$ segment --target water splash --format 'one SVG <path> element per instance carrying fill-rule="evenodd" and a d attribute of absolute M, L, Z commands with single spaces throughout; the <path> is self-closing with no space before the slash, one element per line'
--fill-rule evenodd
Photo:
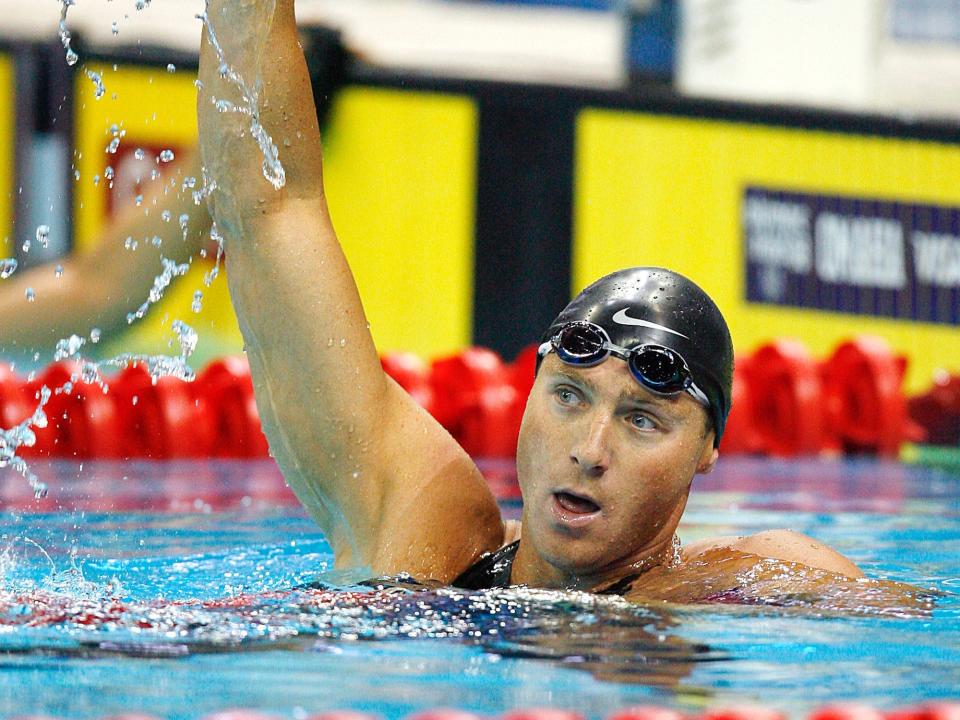
<path fill-rule="evenodd" d="M 51 390 L 44 385 L 41 389 L 39 395 L 39 404 L 31 416 L 19 424 L 8 430 L 0 429 L 0 468 L 9 467 L 23 476 L 28 482 L 36 497 L 44 497 L 47 492 L 47 488 L 32 471 L 24 460 L 17 455 L 17 451 L 22 447 L 33 447 L 36 442 L 36 436 L 32 428 L 45 428 L 47 424 L 47 418 L 44 409 L 51 396 Z"/>
<path fill-rule="evenodd" d="M 96 72 L 85 68 L 84 72 L 94 85 L 94 94 L 95 100 L 100 100 L 105 93 L 105 87 L 103 82 L 101 73 Z"/>
<path fill-rule="evenodd" d="M 203 23 L 208 40 L 217 55 L 221 77 L 236 86 L 240 93 L 243 105 L 229 107 L 220 105 L 224 100 L 210 97 L 219 112 L 231 112 L 250 116 L 250 132 L 263 155 L 262 172 L 264 177 L 278 191 L 286 185 L 285 171 L 280 161 L 278 148 L 260 122 L 260 106 L 259 97 L 262 83 L 258 78 L 251 87 L 239 72 L 229 64 L 208 15 L 209 3 L 205 3 L 205 11 L 197 16 Z"/>
<path fill-rule="evenodd" d="M 164 292 L 175 277 L 185 275 L 189 270 L 189 263 L 179 264 L 165 257 L 161 257 L 162 269 L 161 273 L 155 277 L 153 286 L 146 301 L 134 312 L 127 315 L 127 323 L 131 324 L 135 321 L 144 317 L 151 305 L 157 303 L 163 296 Z"/>
<path fill-rule="evenodd" d="M 61 4 L 61 11 L 59 23 L 59 37 L 62 45 L 65 50 L 65 58 L 66 62 L 69 66 L 73 66 L 77 63 L 79 58 L 77 54 L 71 47 L 71 34 L 66 25 L 67 16 L 69 8 L 75 4 L 75 0 L 60 0 Z"/>

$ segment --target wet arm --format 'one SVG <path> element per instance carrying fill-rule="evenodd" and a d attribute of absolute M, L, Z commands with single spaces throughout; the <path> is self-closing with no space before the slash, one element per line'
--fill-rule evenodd
<path fill-rule="evenodd" d="M 263 155 L 252 138 L 249 114 L 220 111 L 243 99 L 223 68 L 209 31 L 205 32 L 201 54 L 199 112 L 204 165 L 217 186 L 209 201 L 213 215 L 225 239 L 229 286 L 247 348 L 265 432 L 287 480 L 333 544 L 339 566 L 369 565 L 377 572 L 403 571 L 449 580 L 479 553 L 496 547 L 503 538 L 497 508 L 478 471 L 460 447 L 382 371 L 351 271 L 334 234 L 323 188 L 320 137 L 307 69 L 298 42 L 292 1 L 212 0 L 207 7 L 211 25 L 229 66 L 251 87 L 259 75 L 263 89 L 259 99 L 260 121 L 279 149 L 286 184 L 278 191 L 262 173 Z"/>

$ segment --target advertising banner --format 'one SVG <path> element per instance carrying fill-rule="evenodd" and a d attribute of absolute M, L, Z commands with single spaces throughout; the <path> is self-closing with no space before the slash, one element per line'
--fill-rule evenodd
<path fill-rule="evenodd" d="M 743 228 L 746 251 L 747 299 L 753 302 L 955 325 L 960 321 L 960 210 L 955 207 L 780 191 L 752 186 L 745 191 L 743 202 Z"/>

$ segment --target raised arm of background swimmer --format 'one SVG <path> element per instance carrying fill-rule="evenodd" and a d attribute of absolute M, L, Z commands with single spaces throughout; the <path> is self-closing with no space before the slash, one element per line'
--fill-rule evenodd
<path fill-rule="evenodd" d="M 144 202 L 138 207 L 133 204 L 104 227 L 91 251 L 73 255 L 61 262 L 63 271 L 58 278 L 51 264 L 20 271 L 0 283 L 0 357 L 15 359 L 38 352 L 43 356 L 51 356 L 57 341 L 74 333 L 84 335 L 95 327 L 101 329 L 104 341 L 127 328 L 126 316 L 146 300 L 155 277 L 161 270 L 161 255 L 181 264 L 195 255 L 209 238 L 210 220 L 206 207 L 194 202 L 191 190 L 183 188 L 182 178 L 199 176 L 198 152 L 191 152 L 146 189 Z M 124 248 L 128 236 L 138 241 L 136 250 Z M 35 301 L 28 303 L 25 299 L 26 288 L 34 289 Z M 159 249 L 149 240 L 159 236 L 163 242 Z M 189 218 L 186 227 L 180 227 L 179 218 L 185 215 Z M 170 220 L 164 220 L 164 211 L 169 212 Z"/>
<path fill-rule="evenodd" d="M 504 538 L 498 510 L 476 467 L 462 449 L 382 371 L 353 278 L 333 230 L 324 195 L 319 132 L 307 69 L 298 41 L 292 0 L 265 1 L 211 0 L 206 14 L 224 56 L 220 58 L 206 31 L 201 52 L 199 111 L 201 147 L 208 176 L 217 185 L 209 206 L 226 242 L 227 277 L 250 360 L 261 415 L 271 448 L 287 479 L 332 543 L 338 566 L 369 566 L 376 572 L 406 571 L 420 577 L 451 580 L 482 552 L 496 548 Z M 251 87 L 261 77 L 260 121 L 279 149 L 287 180 L 279 192 L 263 177 L 263 154 L 252 139 L 249 114 L 219 111 L 243 100 L 230 76 L 237 74 Z M 390 239 L 365 238 L 371 243 Z"/>

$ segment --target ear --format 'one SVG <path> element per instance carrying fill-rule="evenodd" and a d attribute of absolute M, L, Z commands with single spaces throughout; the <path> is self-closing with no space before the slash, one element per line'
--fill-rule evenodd
<path fill-rule="evenodd" d="M 719 450 L 714 447 L 713 436 L 713 432 L 709 432 L 696 469 L 696 474 L 707 474 L 713 471 L 719 456 Z"/>

